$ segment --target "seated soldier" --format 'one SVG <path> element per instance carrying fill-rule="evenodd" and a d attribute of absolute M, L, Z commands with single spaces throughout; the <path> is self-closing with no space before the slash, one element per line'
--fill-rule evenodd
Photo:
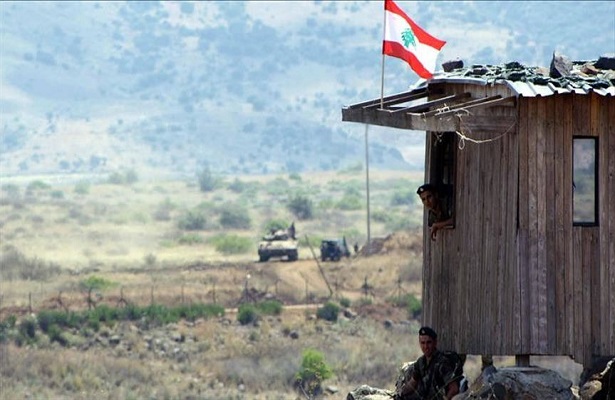
<path fill-rule="evenodd" d="M 456 370 L 458 366 L 453 365 L 443 352 L 437 350 L 437 334 L 431 327 L 422 327 L 419 331 L 419 342 L 423 355 L 413 364 L 410 379 L 400 388 L 396 394 L 396 400 L 450 399 L 454 396 L 459 393 L 459 382 L 462 376 L 456 376 Z"/>

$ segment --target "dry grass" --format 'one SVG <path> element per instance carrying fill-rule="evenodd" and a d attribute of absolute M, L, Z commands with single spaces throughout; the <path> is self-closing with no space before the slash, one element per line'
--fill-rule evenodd
<path fill-rule="evenodd" d="M 256 247 L 266 222 L 272 219 L 294 220 L 284 205 L 289 193 L 301 191 L 311 194 L 317 209 L 315 220 L 295 222 L 300 237 L 320 238 L 347 234 L 348 243 L 365 242 L 365 211 L 346 211 L 318 206 L 334 203 L 363 184 L 363 175 L 330 173 L 301 176 L 299 181 L 285 177 L 239 177 L 252 187 L 248 193 L 237 193 L 224 189 L 202 194 L 193 182 L 140 182 L 131 186 L 92 183 L 89 194 L 75 194 L 73 183 L 54 183 L 51 189 L 25 194 L 29 181 L 19 182 L 19 196 L 13 199 L 3 190 L 0 205 L 0 255 L 15 249 L 28 260 L 59 267 L 61 272 L 42 279 L 0 279 L 0 321 L 10 314 L 64 307 L 75 310 L 87 308 L 86 295 L 80 286 L 86 278 L 97 276 L 114 285 L 95 294 L 97 302 L 117 306 L 121 298 L 137 305 L 159 304 L 218 303 L 228 308 L 226 318 L 182 323 L 150 330 L 126 322 L 106 328 L 90 337 L 79 332 L 67 332 L 72 347 L 62 347 L 41 334 L 36 346 L 17 347 L 9 342 L 0 345 L 0 398 L 73 399 L 289 399 L 302 398 L 291 388 L 305 348 L 320 349 L 336 375 L 325 383 L 339 387 L 339 397 L 362 383 L 392 389 L 399 365 L 420 355 L 414 334 L 418 327 L 418 321 L 407 322 L 407 311 L 386 305 L 386 299 L 403 294 L 421 295 L 422 234 L 419 230 L 402 231 L 391 237 L 385 223 L 372 222 L 372 238 L 386 238 L 376 256 L 354 256 L 336 263 L 316 263 L 306 245 L 300 250 L 300 261 L 257 263 Z M 215 222 L 216 209 L 230 203 L 243 204 L 249 211 L 253 228 L 231 232 L 254 241 L 254 250 L 244 254 L 221 255 L 206 240 L 223 232 Z M 423 215 L 420 205 L 391 207 L 390 199 L 401 183 L 413 189 L 421 180 L 419 174 L 372 171 L 372 211 L 384 210 L 394 216 L 409 215 L 419 224 Z M 286 306 L 281 316 L 264 318 L 258 326 L 240 326 L 232 309 L 244 298 L 246 287 L 257 293 L 270 293 L 283 300 Z M 329 298 L 332 289 L 335 299 L 349 299 L 359 318 L 331 323 L 313 318 L 319 302 Z M 201 209 L 211 218 L 205 229 L 196 232 L 204 241 L 191 245 L 180 245 L 177 238 L 186 233 L 177 228 L 177 220 L 186 210 Z M 190 340 L 186 356 L 180 360 L 173 357 L 173 345 L 165 354 L 152 350 L 151 340 L 167 338 L 174 331 Z M 91 340 L 116 334 L 122 337 L 121 346 L 100 346 Z M 470 356 L 465 370 L 472 379 L 478 375 L 480 361 Z M 3 263 L 0 272 L 5 278 L 12 267 Z M 50 197 L 51 190 L 65 193 L 62 199 Z M 393 328 L 384 328 L 384 320 L 395 321 Z M 291 308 L 291 304 L 310 303 L 308 307 Z M 284 180 L 287 190 L 273 190 Z M 288 332 L 298 332 L 299 339 L 292 339 Z"/>

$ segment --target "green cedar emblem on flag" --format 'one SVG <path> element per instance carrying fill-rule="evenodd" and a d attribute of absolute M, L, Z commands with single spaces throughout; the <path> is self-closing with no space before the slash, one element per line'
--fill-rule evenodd
<path fill-rule="evenodd" d="M 403 43 L 406 48 L 408 48 L 410 44 L 414 47 L 416 47 L 415 35 L 414 34 L 411 29 L 408 28 L 403 31 L 401 36 L 402 36 Z"/>

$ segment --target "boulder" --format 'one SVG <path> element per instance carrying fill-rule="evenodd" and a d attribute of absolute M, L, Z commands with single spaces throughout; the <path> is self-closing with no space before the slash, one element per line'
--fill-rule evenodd
<path fill-rule="evenodd" d="M 539 400 L 543 399 L 562 400 L 572 400 L 574 397 L 571 389 L 572 383 L 554 371 L 538 367 L 508 367 L 497 370 L 492 365 L 483 370 L 480 376 L 470 387 L 468 391 L 459 395 L 455 399 L 476 399 L 519 400 Z"/>
<path fill-rule="evenodd" d="M 346 400 L 391 400 L 394 393 L 388 390 L 384 389 L 374 388 L 367 385 L 361 385 L 352 391 L 347 395 Z"/>
<path fill-rule="evenodd" d="M 550 71 L 549 76 L 555 78 L 566 77 L 570 75 L 573 68 L 573 65 L 569 58 L 556 52 L 554 52 L 550 67 Z"/>

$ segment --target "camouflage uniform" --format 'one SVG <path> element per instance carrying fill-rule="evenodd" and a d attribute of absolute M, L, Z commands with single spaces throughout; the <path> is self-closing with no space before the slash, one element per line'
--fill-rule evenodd
<path fill-rule="evenodd" d="M 440 212 L 437 214 L 431 210 L 428 211 L 428 226 L 431 227 L 434 223 L 439 222 L 445 221 L 451 218 L 451 214 L 445 205 L 445 201 L 438 199 L 440 207 L 439 208 Z"/>
<path fill-rule="evenodd" d="M 425 356 L 420 357 L 413 366 L 412 378 L 418 383 L 417 388 L 417 393 L 401 397 L 400 400 L 430 400 L 443 399 L 446 392 L 446 388 L 450 382 L 455 381 L 454 371 L 454 367 L 441 351 L 437 350 L 433 354 L 431 362 L 427 366 L 427 360 Z"/>

